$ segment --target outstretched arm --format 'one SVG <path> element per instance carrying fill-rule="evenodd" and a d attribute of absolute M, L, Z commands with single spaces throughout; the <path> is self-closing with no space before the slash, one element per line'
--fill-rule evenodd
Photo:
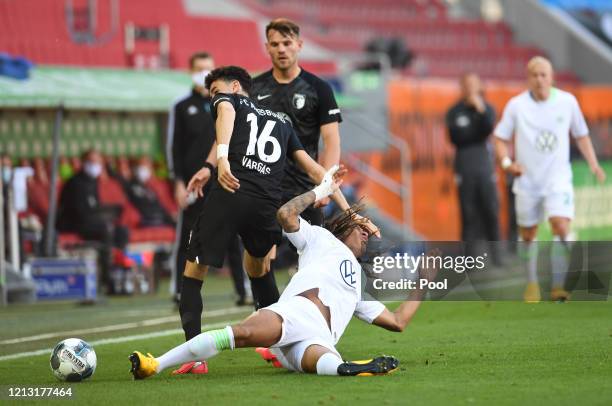
<path fill-rule="evenodd" d="M 216 112 L 217 116 L 215 124 L 216 132 L 216 140 L 212 147 L 206 160 L 206 165 L 194 175 L 189 182 L 187 189 L 188 193 L 195 192 L 198 196 L 202 196 L 202 191 L 204 186 L 209 180 L 211 173 L 210 168 L 214 167 L 215 163 L 218 165 L 218 180 L 220 185 L 226 190 L 232 193 L 239 188 L 239 180 L 232 175 L 228 158 L 228 153 L 229 145 L 232 135 L 236 113 L 233 105 L 229 102 L 219 98 L 216 103 Z"/>
<path fill-rule="evenodd" d="M 393 312 L 386 309 L 371 323 L 388 330 L 401 333 L 410 322 L 420 306 L 423 299 L 426 293 L 427 289 L 419 288 L 411 291 L 408 299 L 404 302 Z M 429 282 L 435 280 L 437 273 L 437 269 L 426 269 L 421 268 L 419 271 L 419 278 Z M 439 255 L 439 250 L 434 250 L 428 255 Z M 422 285 L 418 282 L 417 286 Z"/>
<path fill-rule="evenodd" d="M 323 179 L 326 173 L 326 169 L 313 159 L 303 150 L 298 150 L 293 153 L 294 160 L 297 164 L 309 177 L 314 183 L 319 184 Z M 350 206 L 339 189 L 338 189 L 330 196 L 342 210 L 347 210 Z"/>
<path fill-rule="evenodd" d="M 326 123 L 320 127 L 321 136 L 323 143 L 323 149 L 320 153 L 319 158 L 319 163 L 326 169 L 328 169 L 335 165 L 339 164 L 340 158 L 340 141 L 339 126 L 338 122 Z"/>
<path fill-rule="evenodd" d="M 288 233 L 292 233 L 299 230 L 299 220 L 298 215 L 315 202 L 315 194 L 313 191 L 309 191 L 292 199 L 283 205 L 277 212 L 277 219 L 283 230 Z"/>
<path fill-rule="evenodd" d="M 311 179 L 318 184 L 326 173 L 324 168 L 313 159 L 303 150 L 298 150 L 293 153 L 294 160 L 302 170 L 306 172 Z M 338 187 L 331 196 L 331 197 L 341 210 L 346 210 L 351 207 Z M 371 234 L 381 238 L 381 233 L 377 226 L 368 219 L 365 225 L 370 231 Z M 356 217 L 361 217 L 358 213 Z"/>
<path fill-rule="evenodd" d="M 393 312 L 387 309 L 386 309 L 371 323 L 387 330 L 397 332 L 402 332 L 409 323 L 420 306 L 424 293 L 420 297 L 416 295 L 413 296 L 408 300 L 404 302 Z"/>
<path fill-rule="evenodd" d="M 277 218 L 284 231 L 288 233 L 292 233 L 299 230 L 299 216 L 305 209 L 318 200 L 326 197 L 335 192 L 339 192 L 339 187 L 342 182 L 342 178 L 346 172 L 346 170 L 335 165 L 321 177 L 321 183 L 312 190 L 302 194 L 292 199 L 283 205 L 277 212 Z"/>
<path fill-rule="evenodd" d="M 212 146 L 208 156 L 203 167 L 192 177 L 186 189 L 185 189 L 185 193 L 194 193 L 201 198 L 203 195 L 203 189 L 206 184 L 209 180 L 211 175 L 217 161 L 216 156 L 216 146 L 217 144 L 215 140 Z M 183 189 L 185 187 L 183 183 Z"/>

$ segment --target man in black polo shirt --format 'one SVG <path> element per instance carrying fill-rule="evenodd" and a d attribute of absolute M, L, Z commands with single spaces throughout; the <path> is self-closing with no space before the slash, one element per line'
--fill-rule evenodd
<path fill-rule="evenodd" d="M 280 18 L 270 21 L 266 28 L 266 48 L 270 56 L 273 68 L 254 79 L 251 94 L 252 99 L 261 107 L 286 114 L 289 118 L 298 137 L 306 152 L 327 170 L 340 161 L 340 147 L 339 124 L 342 120 L 341 115 L 332 90 L 328 83 L 301 68 L 298 63 L 298 55 L 302 48 L 299 26 L 287 19 Z M 296 164 L 292 158 L 288 156 L 285 168 L 285 175 L 282 182 L 282 204 L 306 192 L 315 186 L 311 180 Z M 319 207 L 327 203 L 328 199 L 309 207 L 300 215 L 313 225 L 323 225 L 323 215 Z M 274 280 L 273 273 L 269 272 L 266 277 L 270 279 L 262 288 L 275 290 L 275 295 L 263 295 L 272 299 L 280 297 Z M 319 152 L 319 141 L 322 137 L 324 149 Z M 270 303 L 261 303 L 262 308 L 272 304 L 275 300 Z"/>
<path fill-rule="evenodd" d="M 461 98 L 448 112 L 446 118 L 450 139 L 456 148 L 455 167 L 455 173 L 458 186 L 462 221 L 462 240 L 471 242 L 479 240 L 498 241 L 499 237 L 497 188 L 492 155 L 487 146 L 487 142 L 495 123 L 495 112 L 492 106 L 485 101 L 482 94 L 482 87 L 479 77 L 475 74 L 469 73 L 460 78 Z"/>

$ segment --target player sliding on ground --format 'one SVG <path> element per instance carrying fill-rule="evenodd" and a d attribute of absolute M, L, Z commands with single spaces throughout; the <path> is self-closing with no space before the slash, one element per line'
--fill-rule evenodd
<path fill-rule="evenodd" d="M 270 351 L 284 367 L 290 370 L 325 375 L 369 375 L 390 373 L 398 367 L 398 360 L 392 357 L 384 356 L 365 361 L 344 362 L 335 347 L 353 315 L 360 319 L 391 331 L 401 332 L 411 320 L 420 304 L 425 291 L 413 291 L 410 300 L 401 304 L 395 312 L 388 311 L 381 302 L 361 300 L 361 267 L 357 259 L 364 254 L 372 231 L 367 226 L 367 219 L 359 215 L 360 207 L 352 207 L 340 214 L 324 228 L 311 225 L 298 216 L 311 204 L 332 194 L 338 189 L 344 172 L 335 166 L 326 173 L 322 182 L 312 190 L 294 198 L 282 206 L 277 213 L 278 220 L 299 254 L 298 272 L 294 275 L 277 303 L 259 310 L 240 323 L 226 328 L 205 332 L 178 346 L 157 358 L 136 351 L 129 356 L 132 366 L 131 371 L 135 379 L 143 379 L 161 372 L 167 368 L 191 361 L 205 361 L 225 350 L 249 347 L 270 347 Z M 436 275 L 428 275 L 431 280 Z"/>

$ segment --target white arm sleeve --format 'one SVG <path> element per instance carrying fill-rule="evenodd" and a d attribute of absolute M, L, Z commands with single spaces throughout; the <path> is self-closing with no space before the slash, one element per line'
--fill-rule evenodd
<path fill-rule="evenodd" d="M 366 322 L 370 324 L 385 310 L 385 305 L 380 302 L 374 300 L 366 301 L 361 301 L 357 302 L 356 308 L 354 312 L 354 316 L 361 320 Z"/>
<path fill-rule="evenodd" d="M 494 135 L 499 138 L 508 141 L 511 139 L 514 133 L 516 124 L 516 118 L 515 105 L 514 100 L 511 100 L 506 106 L 503 113 L 502 118 L 496 127 L 494 131 Z"/>
<path fill-rule="evenodd" d="M 286 235 L 290 241 L 296 248 L 299 254 L 313 241 L 316 232 L 315 228 L 306 221 L 303 218 L 299 217 L 299 230 L 295 232 L 291 233 L 286 233 Z"/>
<path fill-rule="evenodd" d="M 590 133 L 584 117 L 577 101 L 574 97 L 573 99 L 571 119 L 570 126 L 570 131 L 571 135 L 575 138 L 586 136 Z"/>

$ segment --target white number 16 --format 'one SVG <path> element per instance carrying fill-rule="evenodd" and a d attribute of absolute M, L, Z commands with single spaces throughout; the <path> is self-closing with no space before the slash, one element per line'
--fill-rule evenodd
<path fill-rule="evenodd" d="M 281 153 L 281 147 L 278 140 L 270 135 L 273 130 L 276 122 L 272 120 L 267 121 L 258 138 L 258 129 L 257 116 L 253 113 L 249 113 L 247 116 L 247 122 L 249 122 L 251 127 L 248 146 L 246 152 L 246 156 L 255 155 L 255 150 L 257 146 L 257 154 L 262 161 L 268 163 L 273 163 L 279 160 Z M 271 154 L 265 154 L 265 148 L 267 143 L 272 143 L 272 150 Z"/>

